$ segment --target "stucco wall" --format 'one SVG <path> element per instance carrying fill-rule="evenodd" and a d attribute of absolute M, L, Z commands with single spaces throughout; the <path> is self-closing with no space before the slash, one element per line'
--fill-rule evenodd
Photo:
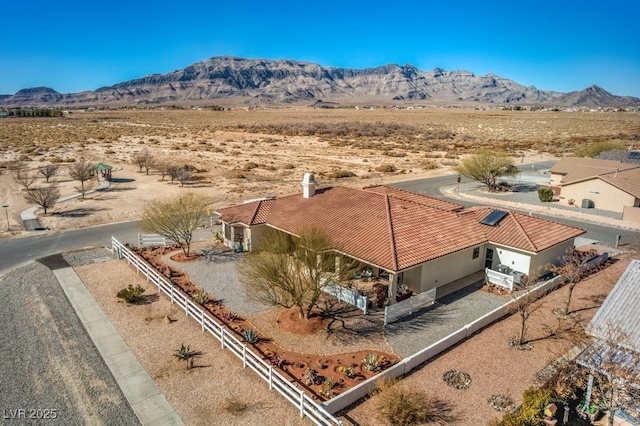
<path fill-rule="evenodd" d="M 488 248 L 494 248 L 494 268 L 499 264 L 503 264 L 511 268 L 516 271 L 522 272 L 528 274 L 530 269 L 531 255 L 525 252 L 518 251 L 512 248 L 496 245 L 489 245 Z"/>
<path fill-rule="evenodd" d="M 583 199 L 589 199 L 593 201 L 595 208 L 622 213 L 624 206 L 634 206 L 637 199 L 633 196 L 599 179 L 593 179 L 586 181 L 562 186 L 560 198 L 562 202 L 567 203 L 569 199 L 573 199 L 576 206 L 581 206 Z"/>
<path fill-rule="evenodd" d="M 638 223 L 640 223 L 640 207 L 625 206 L 623 212 L 623 220 Z"/>
<path fill-rule="evenodd" d="M 484 265 L 484 252 L 485 254 L 484 244 L 479 246 L 479 255 L 476 259 L 472 259 L 474 246 L 473 247 L 427 262 L 421 266 L 420 288 L 420 292 L 428 291 L 433 288 L 441 286 L 483 269 Z"/>
<path fill-rule="evenodd" d="M 270 232 L 270 228 L 266 225 L 256 225 L 249 228 L 247 234 L 246 239 L 247 243 L 245 249 L 249 251 L 257 250 L 262 239 Z"/>
<path fill-rule="evenodd" d="M 549 185 L 552 186 L 558 186 L 564 175 L 555 173 L 552 173 L 551 172 Z"/>
<path fill-rule="evenodd" d="M 539 253 L 533 258 L 531 260 L 531 272 L 529 275 L 536 273 L 543 275 L 549 271 L 543 270 L 547 268 L 540 269 L 543 266 L 549 264 L 559 264 L 562 257 L 566 255 L 569 248 L 573 248 L 574 244 L 574 240 L 572 239 L 565 242 L 549 248 Z"/>

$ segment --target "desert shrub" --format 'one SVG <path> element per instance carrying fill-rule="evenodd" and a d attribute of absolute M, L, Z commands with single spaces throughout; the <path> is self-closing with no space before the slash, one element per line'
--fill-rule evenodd
<path fill-rule="evenodd" d="M 329 177 L 335 179 L 345 178 L 356 177 L 356 174 L 350 171 L 344 170 L 339 170 L 329 174 Z"/>
<path fill-rule="evenodd" d="M 239 170 L 235 170 L 230 173 L 230 177 L 234 179 L 243 179 L 247 177 Z"/>
<path fill-rule="evenodd" d="M 438 164 L 436 162 L 430 161 L 424 161 L 422 164 L 422 168 L 426 170 L 432 170 L 438 168 Z"/>
<path fill-rule="evenodd" d="M 246 162 L 243 166 L 243 170 L 244 170 L 248 171 L 256 168 L 260 166 L 257 163 L 249 161 L 250 162 Z"/>
<path fill-rule="evenodd" d="M 425 423 L 432 421 L 438 422 L 437 417 L 441 416 L 438 409 L 438 402 L 419 391 L 410 391 L 398 385 L 396 381 L 387 380 L 378 384 L 376 391 L 376 409 L 378 416 L 385 424 L 392 425 L 413 425 Z"/>
<path fill-rule="evenodd" d="M 119 298 L 130 304 L 138 303 L 142 299 L 142 295 L 145 291 L 144 287 L 139 286 L 135 286 L 129 285 L 129 286 L 121 290 L 115 295 Z"/>
<path fill-rule="evenodd" d="M 540 420 L 544 415 L 544 408 L 553 401 L 552 395 L 550 390 L 530 388 L 524 391 L 522 404 L 519 409 L 512 413 L 507 413 L 499 424 L 501 426 L 535 426 L 540 425 Z"/>
<path fill-rule="evenodd" d="M 202 290 L 200 291 L 199 291 L 193 295 L 193 299 L 198 303 L 202 305 L 204 305 L 208 301 L 210 297 L 209 293 L 203 290 Z"/>
<path fill-rule="evenodd" d="M 595 157 L 604 152 L 612 150 L 624 150 L 627 148 L 626 144 L 620 141 L 604 141 L 602 142 L 597 142 L 578 148 L 575 152 L 575 156 L 580 157 Z"/>
<path fill-rule="evenodd" d="M 551 202 L 553 198 L 553 191 L 551 188 L 547 187 L 541 187 L 539 188 L 538 189 L 538 196 L 541 202 Z"/>
<path fill-rule="evenodd" d="M 235 397 L 226 398 L 223 403 L 223 407 L 225 411 L 233 415 L 237 415 L 241 414 L 249 408 L 247 403 Z"/>
<path fill-rule="evenodd" d="M 374 372 L 379 371 L 382 367 L 382 363 L 385 361 L 384 357 L 373 352 L 369 352 L 366 356 L 361 362 L 364 369 Z"/>
<path fill-rule="evenodd" d="M 397 170 L 395 166 L 390 164 L 386 164 L 378 167 L 375 170 L 379 172 L 386 173 L 391 173 L 396 171 Z"/>
<path fill-rule="evenodd" d="M 296 167 L 293 164 L 289 163 L 282 165 L 283 170 L 284 169 L 293 169 Z"/>
<path fill-rule="evenodd" d="M 304 373 L 304 377 L 303 378 L 306 385 L 309 386 L 318 384 L 322 383 L 322 377 L 318 376 L 316 371 L 310 368 L 307 368 Z"/>
<path fill-rule="evenodd" d="M 497 411 L 502 412 L 512 411 L 515 407 L 515 402 L 511 397 L 503 395 L 493 395 L 488 399 L 487 403 L 493 408 Z"/>

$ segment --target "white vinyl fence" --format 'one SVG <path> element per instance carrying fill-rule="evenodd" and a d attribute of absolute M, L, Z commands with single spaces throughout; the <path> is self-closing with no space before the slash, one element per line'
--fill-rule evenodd
<path fill-rule="evenodd" d="M 392 367 L 327 401 L 323 405 L 327 411 L 334 413 L 356 402 L 369 394 L 376 386 L 379 379 L 383 377 L 396 378 L 405 375 L 420 365 L 485 327 L 510 313 L 514 304 L 525 294 L 523 294 L 499 307 L 416 353 L 404 359 Z M 562 276 L 558 276 L 553 279 L 543 283 L 531 290 L 536 298 L 540 297 L 554 289 L 562 283 Z"/>
<path fill-rule="evenodd" d="M 167 246 L 167 240 L 164 236 L 157 234 L 138 234 L 138 247 L 153 246 Z M 173 243 L 172 240 L 168 242 Z"/>
<path fill-rule="evenodd" d="M 485 281 L 505 288 L 511 290 L 513 290 L 514 281 L 514 277 L 510 275 L 501 273 L 492 269 L 486 268 L 485 271 Z"/>
<path fill-rule="evenodd" d="M 416 311 L 432 304 L 435 302 L 436 288 L 418 294 L 400 302 L 385 307 L 384 316 L 384 324 L 385 326 L 402 316 L 409 315 Z"/>
<path fill-rule="evenodd" d="M 348 288 L 337 284 L 330 284 L 323 287 L 323 291 L 330 294 L 338 299 L 358 308 L 363 310 L 364 315 L 367 315 L 367 304 L 368 300 L 367 296 L 360 293 L 357 290 Z"/>
<path fill-rule="evenodd" d="M 112 246 L 119 259 L 124 258 L 140 272 L 146 276 L 147 280 L 152 282 L 175 303 L 185 311 L 186 316 L 189 316 L 201 324 L 203 332 L 207 331 L 221 342 L 221 347 L 229 350 L 241 360 L 244 368 L 248 367 L 267 383 L 270 390 L 275 390 L 296 407 L 299 411 L 301 417 L 305 416 L 317 425 L 342 425 L 342 423 L 324 408 L 318 404 L 301 389 L 284 377 L 275 369 L 227 330 L 225 326 L 205 313 L 204 309 L 174 287 L 171 282 L 122 244 L 112 237 Z"/>

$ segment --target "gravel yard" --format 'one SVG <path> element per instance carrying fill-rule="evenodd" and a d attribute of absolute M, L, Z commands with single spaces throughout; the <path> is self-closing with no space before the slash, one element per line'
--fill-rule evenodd
<path fill-rule="evenodd" d="M 2 302 L 0 313 L 0 392 L 0 407 L 3 411 L 3 424 L 74 425 L 133 425 L 139 422 L 102 358 L 87 334 L 51 270 L 40 263 L 34 262 L 8 273 L 0 282 L 0 295 Z M 10 410 L 26 410 L 18 413 Z"/>
<path fill-rule="evenodd" d="M 296 408 L 274 391 L 269 391 L 267 383 L 263 381 L 250 370 L 242 368 L 242 363 L 227 350 L 221 349 L 218 341 L 208 334 L 203 333 L 195 321 L 187 318 L 182 310 L 171 304 L 167 297 L 159 293 L 156 287 L 148 282 L 123 260 L 113 260 L 102 264 L 90 264 L 74 268 L 89 291 L 170 403 L 187 425 L 238 425 L 259 424 L 304 425 L 311 423 L 305 419 L 301 419 Z M 130 284 L 143 286 L 146 290 L 145 300 L 142 304 L 130 306 L 119 302 L 115 295 L 117 291 Z M 174 358 L 173 354 L 182 344 L 189 345 L 191 350 L 203 352 L 201 356 L 195 359 L 194 369 L 186 370 L 184 363 Z"/>

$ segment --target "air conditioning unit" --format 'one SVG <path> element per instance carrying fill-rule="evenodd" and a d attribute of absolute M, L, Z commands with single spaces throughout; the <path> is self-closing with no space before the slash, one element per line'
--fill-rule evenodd
<path fill-rule="evenodd" d="M 582 201 L 581 208 L 594 208 L 594 204 L 592 200 L 588 199 L 583 199 Z"/>

